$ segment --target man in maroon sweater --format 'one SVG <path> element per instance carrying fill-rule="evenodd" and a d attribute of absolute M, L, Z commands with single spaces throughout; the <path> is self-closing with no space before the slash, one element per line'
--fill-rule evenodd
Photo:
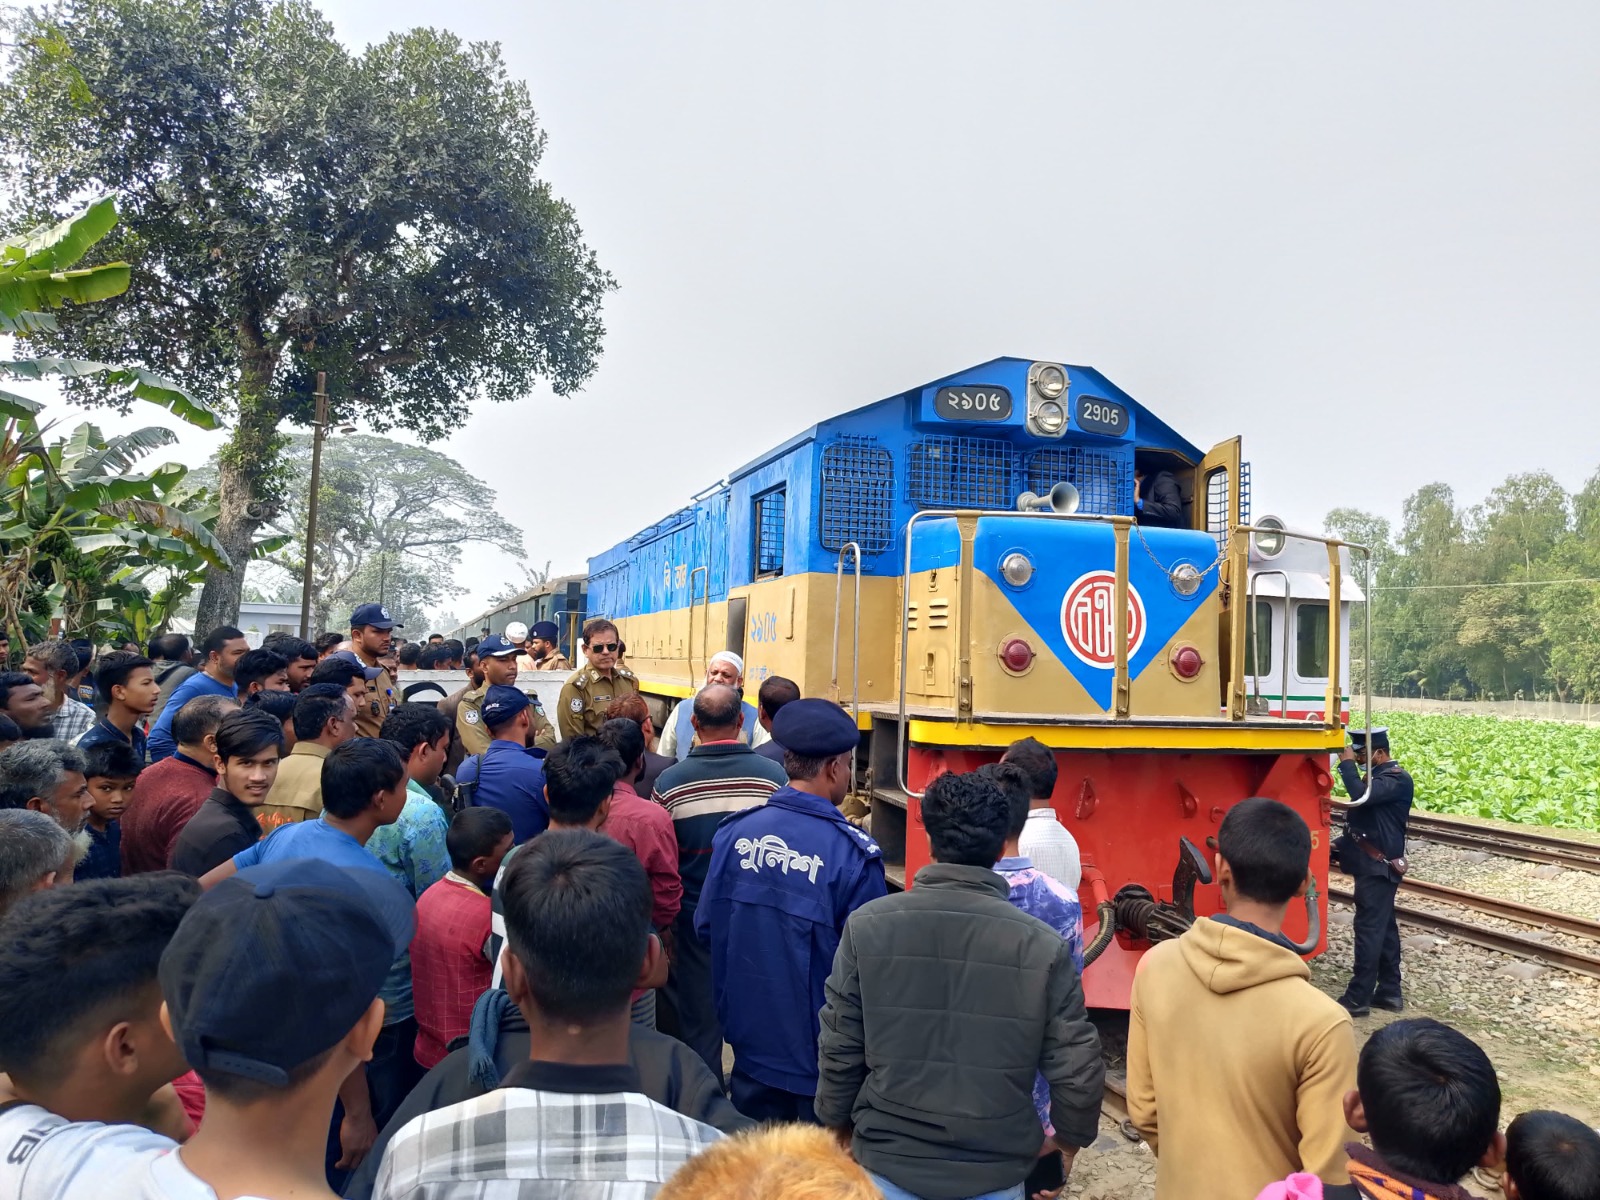
<path fill-rule="evenodd" d="M 173 846 L 185 826 L 217 784 L 214 737 L 223 716 L 239 707 L 234 699 L 212 694 L 188 701 L 174 717 L 172 728 L 178 752 L 145 768 L 139 775 L 128 807 L 121 818 L 123 875 L 168 869 Z"/>

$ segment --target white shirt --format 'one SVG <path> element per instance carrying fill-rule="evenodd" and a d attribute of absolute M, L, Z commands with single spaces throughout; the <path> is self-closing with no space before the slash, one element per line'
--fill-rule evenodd
<path fill-rule="evenodd" d="M 1082 876 L 1080 850 L 1072 834 L 1061 824 L 1052 810 L 1048 808 L 1030 809 L 1019 842 L 1020 854 L 1031 859 L 1034 866 L 1075 892 L 1080 888 Z"/>
<path fill-rule="evenodd" d="M 188 1169 L 183 1162 L 180 1154 L 175 1150 L 153 1157 L 140 1165 L 129 1181 L 133 1187 L 129 1196 L 144 1200 L 218 1200 L 216 1191 Z M 252 1194 L 239 1196 L 238 1200 L 263 1200 Z"/>
<path fill-rule="evenodd" d="M 127 1178 L 131 1171 L 175 1148 L 173 1140 L 135 1125 L 71 1122 L 35 1104 L 17 1101 L 0 1107 L 0 1197 L 4 1200 L 100 1200 L 127 1195 Z"/>

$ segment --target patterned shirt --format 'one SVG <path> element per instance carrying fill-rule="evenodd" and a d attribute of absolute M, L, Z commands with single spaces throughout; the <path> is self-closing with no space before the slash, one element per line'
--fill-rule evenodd
<path fill-rule="evenodd" d="M 680 911 L 692 916 L 703 888 L 717 827 L 731 814 L 766 803 L 767 799 L 789 780 L 782 767 L 758 755 L 741 742 L 721 742 L 695 747 L 683 761 L 664 771 L 656 782 L 653 799 L 671 815 L 679 849 L 679 870 L 683 891 Z"/>
<path fill-rule="evenodd" d="M 93 709 L 70 697 L 64 697 L 60 707 L 51 718 L 51 737 L 71 743 L 76 743 L 95 723 L 96 719 Z"/>
<path fill-rule="evenodd" d="M 648 1200 L 685 1163 L 724 1135 L 641 1094 L 636 1072 L 629 1066 L 580 1066 L 526 1061 L 509 1072 L 502 1086 L 486 1094 L 413 1118 L 394 1136 L 384 1154 L 373 1192 L 374 1200 L 541 1200 L 580 1196 L 587 1200 Z"/>
<path fill-rule="evenodd" d="M 1000 858 L 994 869 L 1009 885 L 1011 903 L 1022 911 L 1043 921 L 1058 932 L 1066 943 L 1080 975 L 1084 966 L 1082 919 L 1081 905 L 1076 893 L 1034 865 L 1027 856 Z M 1054 1135 L 1050 1120 L 1050 1094 L 1048 1084 L 1041 1073 L 1036 1079 L 1033 1096 L 1036 1110 L 1047 1135 Z"/>

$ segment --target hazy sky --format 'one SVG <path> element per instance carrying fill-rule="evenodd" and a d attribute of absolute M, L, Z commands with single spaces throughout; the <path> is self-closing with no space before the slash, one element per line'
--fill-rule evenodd
<path fill-rule="evenodd" d="M 688 495 L 816 420 L 1001 354 L 1092 364 L 1201 447 L 1240 432 L 1254 469 L 1255 508 L 1316 529 L 1328 508 L 1349 503 L 1397 517 L 1406 494 L 1436 478 L 1476 501 L 1509 472 L 1545 468 L 1574 488 L 1600 466 L 1600 4 L 966 3 L 662 3 L 325 0 L 342 37 L 357 48 L 402 27 L 445 23 L 466 38 L 499 40 L 512 71 L 526 79 L 550 142 L 542 173 L 575 208 L 589 243 L 621 285 L 607 305 L 603 365 L 580 395 L 482 407 L 442 448 L 480 475 L 527 535 L 528 559 L 564 571 L 682 504 Z M 469 549 L 454 612 L 466 618 L 516 570 L 509 557 Z M 570 449 L 561 464 L 534 449 L 552 440 Z M 217 438 L 185 435 L 196 462 Z"/>

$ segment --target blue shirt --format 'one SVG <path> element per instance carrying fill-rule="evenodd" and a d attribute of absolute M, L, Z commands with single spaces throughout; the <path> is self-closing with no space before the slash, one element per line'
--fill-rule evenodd
<path fill-rule="evenodd" d="M 819 1015 L 846 917 L 860 906 L 887 893 L 880 847 L 825 799 L 786 786 L 775 791 L 765 804 L 724 819 L 715 833 L 706 877 L 695 914 L 695 932 L 711 945 L 715 1004 L 740 1070 L 762 1084 L 804 1095 L 816 1094 Z"/>
<path fill-rule="evenodd" d="M 468 759 L 457 774 L 458 782 L 476 782 L 471 805 L 495 807 L 506 813 L 512 821 L 514 844 L 520 845 L 545 830 L 549 823 L 548 807 L 544 797 L 543 750 L 520 747 L 511 741 L 495 740 L 483 754 Z"/>
<path fill-rule="evenodd" d="M 284 825 L 249 848 L 234 855 L 232 860 L 239 871 L 259 864 L 292 859 L 320 859 L 339 867 L 372 870 L 388 875 L 388 869 L 355 838 L 320 819 Z"/>
<path fill-rule="evenodd" d="M 366 844 L 365 852 L 376 857 L 392 877 L 405 888 L 413 901 L 451 870 L 446 841 L 448 822 L 443 811 L 421 784 L 408 779 L 406 802 L 396 823 L 377 828 Z M 408 951 L 394 963 L 378 994 L 385 1004 L 385 1025 L 391 1025 L 414 1016 L 411 962 Z"/>
<path fill-rule="evenodd" d="M 75 868 L 74 880 L 117 878 L 121 876 L 120 842 L 120 822 L 114 819 L 107 822 L 107 828 L 103 831 L 95 829 L 92 824 L 86 824 L 85 829 L 89 839 L 89 849 L 85 857 Z"/>
<path fill-rule="evenodd" d="M 106 718 L 101 718 L 77 740 L 76 745 L 80 750 L 87 750 L 98 745 L 112 743 L 119 743 L 130 746 L 139 762 L 143 763 L 147 760 L 148 746 L 146 735 L 136 724 L 130 736 L 126 736 Z"/>
<path fill-rule="evenodd" d="M 202 671 L 190 676 L 175 688 L 149 736 L 150 762 L 157 762 L 175 753 L 176 743 L 171 731 L 172 720 L 185 703 L 200 696 L 217 695 L 238 698 L 235 684 L 223 684 Z"/>

